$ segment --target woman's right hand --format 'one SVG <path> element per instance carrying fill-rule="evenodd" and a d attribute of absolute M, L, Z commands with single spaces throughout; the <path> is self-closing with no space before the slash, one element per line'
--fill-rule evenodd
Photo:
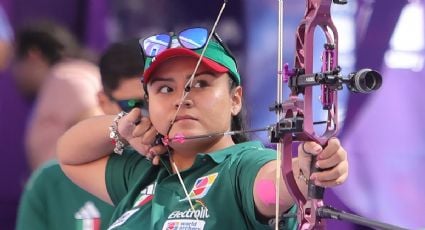
<path fill-rule="evenodd" d="M 140 154 L 151 160 L 154 165 L 159 165 L 159 156 L 164 153 L 165 153 L 167 149 L 164 145 L 160 144 L 155 145 L 155 140 L 158 133 L 156 129 L 153 126 L 149 118 L 142 116 L 141 110 L 137 108 L 132 110 L 118 122 L 118 131 L 121 136 Z"/>

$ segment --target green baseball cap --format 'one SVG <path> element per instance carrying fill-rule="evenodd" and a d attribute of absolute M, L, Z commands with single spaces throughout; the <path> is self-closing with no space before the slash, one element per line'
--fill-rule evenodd
<path fill-rule="evenodd" d="M 224 73 L 228 72 L 234 81 L 239 85 L 241 84 L 241 80 L 237 67 L 236 61 L 227 53 L 225 48 L 218 42 L 214 41 L 210 41 L 202 59 L 202 63 L 212 69 L 220 73 Z M 202 52 L 203 48 L 193 50 L 186 48 L 180 47 L 176 47 L 165 50 L 155 57 L 151 58 L 146 58 L 145 66 L 145 70 L 143 76 L 145 84 L 150 81 L 151 75 L 157 67 L 161 65 L 165 61 L 171 58 L 182 56 L 187 56 L 199 58 Z"/>

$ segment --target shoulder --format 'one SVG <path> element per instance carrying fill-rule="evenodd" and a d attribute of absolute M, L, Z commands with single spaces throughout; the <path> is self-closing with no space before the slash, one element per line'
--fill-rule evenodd
<path fill-rule="evenodd" d="M 58 181 L 63 181 L 64 179 L 68 180 L 68 179 L 65 175 L 61 169 L 59 164 L 55 159 L 44 164 L 31 174 L 31 176 L 26 186 L 26 189 L 29 190 L 39 187 L 47 187 L 54 186 L 56 185 Z"/>
<path fill-rule="evenodd" d="M 82 92 L 91 93 L 94 95 L 101 89 L 101 81 L 100 72 L 97 66 L 87 61 L 81 60 L 66 60 L 54 65 L 49 72 L 49 76 L 44 84 L 43 84 L 41 92 L 41 96 L 46 95 L 64 95 L 71 94 L 71 96 L 76 96 Z"/>
<path fill-rule="evenodd" d="M 232 154 L 234 157 L 246 160 L 252 159 L 253 160 L 257 160 L 265 158 L 270 159 L 275 159 L 276 155 L 276 151 L 272 149 L 266 148 L 261 142 L 255 141 L 248 141 L 250 142 L 246 142 L 235 145 L 235 153 Z"/>
<path fill-rule="evenodd" d="M 65 60 L 60 62 L 54 65 L 51 71 L 51 74 L 58 78 L 60 78 L 65 79 L 69 77 L 80 78 L 84 76 L 88 76 L 97 78 L 98 76 L 100 79 L 100 71 L 98 66 L 91 62 L 81 59 L 67 59 Z M 72 76 L 69 74 L 74 72 L 75 73 L 83 74 L 79 76 Z"/>
<path fill-rule="evenodd" d="M 65 122 L 68 126 L 70 122 L 74 122 L 93 110 L 100 111 L 98 107 L 97 93 L 102 89 L 99 71 L 95 65 L 85 61 L 79 61 L 75 64 L 66 61 L 55 65 L 49 74 L 51 74 L 43 85 L 37 100 L 36 109 L 36 116 L 46 117 L 52 120 L 67 121 Z"/>
<path fill-rule="evenodd" d="M 49 81 L 53 83 L 57 82 L 63 84 L 68 83 L 68 84 L 76 82 L 83 82 L 93 84 L 96 88 L 100 87 L 101 83 L 100 71 L 98 67 L 94 64 L 88 61 L 76 59 L 68 59 L 66 60 L 54 65 L 51 70 L 50 73 Z"/>
<path fill-rule="evenodd" d="M 131 174 L 136 174 L 140 175 L 140 173 L 145 171 L 149 171 L 151 167 L 155 168 L 150 161 L 148 161 L 145 157 L 141 155 L 135 150 L 131 146 L 125 148 L 122 155 L 115 154 L 111 154 L 108 160 L 106 167 L 106 172 L 107 176 L 116 177 L 118 173 L 116 172 L 123 172 Z"/>
<path fill-rule="evenodd" d="M 249 170 L 257 170 L 265 164 L 271 161 L 276 159 L 276 152 L 271 149 L 265 148 L 261 142 L 255 141 L 246 142 L 237 144 L 209 155 L 216 163 L 221 164 L 222 162 L 228 165 L 235 170 L 240 170 L 244 171 Z"/>

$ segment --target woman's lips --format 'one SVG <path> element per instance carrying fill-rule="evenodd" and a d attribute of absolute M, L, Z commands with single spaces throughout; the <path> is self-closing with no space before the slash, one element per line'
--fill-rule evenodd
<path fill-rule="evenodd" d="M 190 120 L 198 120 L 192 116 L 188 115 L 179 115 L 181 116 L 177 116 L 175 120 L 175 122 L 179 121 Z"/>

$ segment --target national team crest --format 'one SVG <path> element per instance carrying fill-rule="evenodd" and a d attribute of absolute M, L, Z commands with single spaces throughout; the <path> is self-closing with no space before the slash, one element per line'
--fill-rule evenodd
<path fill-rule="evenodd" d="M 136 199 L 133 205 L 133 209 L 135 207 L 140 207 L 146 204 L 151 201 L 154 197 L 155 187 L 156 187 L 156 183 L 155 183 L 148 186 L 142 190 Z"/>
<path fill-rule="evenodd" d="M 190 193 L 189 194 L 190 199 L 199 199 L 204 197 L 208 192 L 215 181 L 218 175 L 218 173 L 214 173 L 209 175 L 201 177 L 196 180 L 194 185 Z M 185 199 L 179 200 L 182 201 L 187 200 L 187 198 L 183 198 Z"/>

